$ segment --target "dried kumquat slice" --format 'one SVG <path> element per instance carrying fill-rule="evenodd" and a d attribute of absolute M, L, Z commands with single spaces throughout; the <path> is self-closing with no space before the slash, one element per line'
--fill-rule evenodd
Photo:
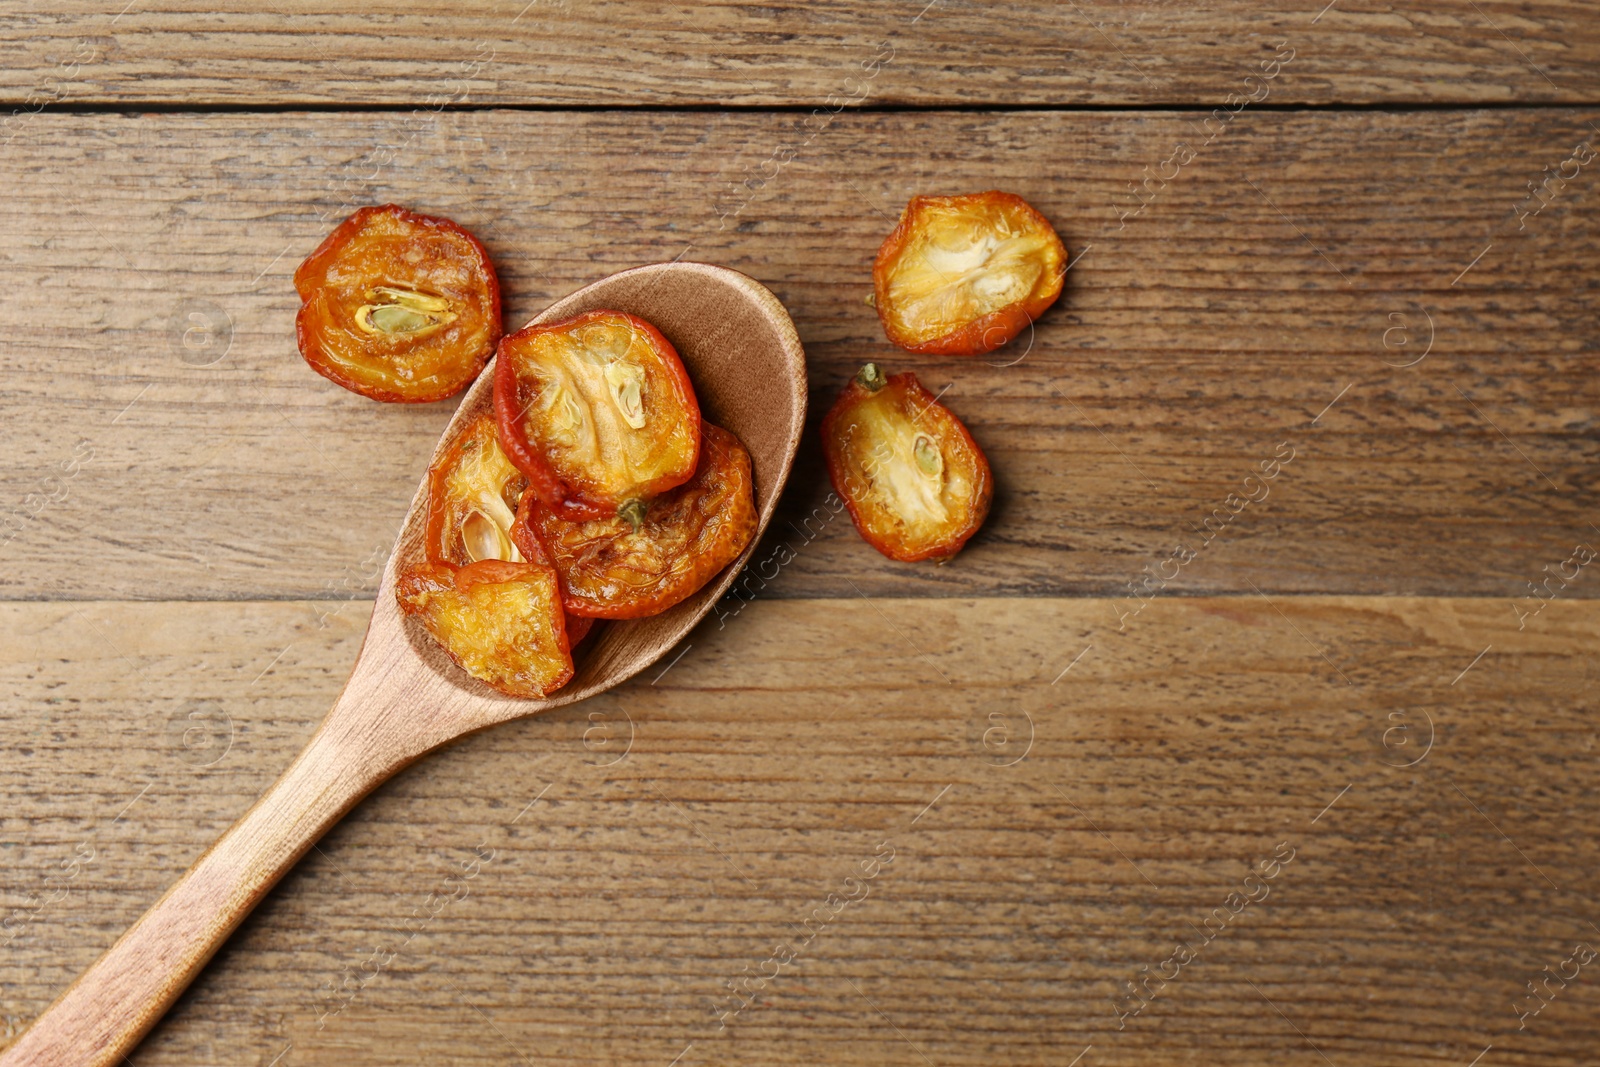
<path fill-rule="evenodd" d="M 1067 258 L 1065 247 L 1049 222 L 1021 197 L 1004 191 L 943 197 L 916 196 L 908 203 L 895 230 L 884 241 L 873 264 L 874 302 L 888 340 L 907 351 L 943 355 L 980 355 L 1007 343 L 1055 302 L 1061 293 Z"/>
<path fill-rule="evenodd" d="M 540 545 L 538 555 L 525 557 L 509 535 L 528 480 L 512 465 L 498 443 L 497 424 L 493 415 L 483 415 L 468 424 L 429 471 L 429 498 L 425 550 L 428 560 L 462 566 L 487 560 L 551 564 Z M 565 622 L 570 647 L 576 647 L 592 630 L 592 619 L 572 616 Z"/>
<path fill-rule="evenodd" d="M 987 518 L 994 482 L 987 459 L 962 422 L 921 385 L 909 371 L 886 378 L 875 364 L 867 363 L 852 380 L 822 423 L 821 432 L 830 480 L 864 539 L 885 556 L 900 561 L 947 560 L 957 553 Z"/>
<path fill-rule="evenodd" d="M 455 394 L 477 377 L 502 334 L 499 284 L 486 250 L 476 238 L 450 220 L 419 215 L 395 205 L 361 208 L 339 226 L 297 269 L 294 282 L 302 301 L 296 324 L 300 352 L 314 370 L 345 388 L 378 401 L 418 403 L 436 401 Z"/>
<path fill-rule="evenodd" d="M 637 618 L 660 613 L 692 595 L 745 551 L 757 526 L 750 455 L 734 434 L 708 423 L 703 425 L 699 464 L 690 481 L 652 500 L 638 528 L 620 516 L 572 521 L 528 494 L 512 535 L 529 559 L 545 552 L 561 576 L 565 608 L 571 615 L 613 619 Z"/>
<path fill-rule="evenodd" d="M 463 565 L 488 560 L 523 562 L 523 557 L 510 538 L 510 530 L 528 481 L 510 461 L 499 445 L 496 421 L 492 415 L 483 415 L 467 426 L 429 471 L 429 506 L 425 549 L 430 560 Z"/>
<path fill-rule="evenodd" d="M 557 574 L 549 565 L 488 560 L 459 567 L 448 563 L 426 562 L 405 572 L 397 582 L 396 595 L 403 612 L 419 617 L 430 634 L 466 673 L 513 697 L 543 697 L 560 688 L 574 675 Z"/>
<path fill-rule="evenodd" d="M 693 387 L 675 349 L 655 327 L 642 319 L 618 311 L 596 310 L 554 323 L 530 326 L 501 340 L 493 392 L 502 443 L 515 465 L 527 475 L 531 489 L 547 507 L 574 521 L 620 515 L 637 527 L 651 498 L 686 482 L 695 471 L 699 451 L 701 418 Z"/>
<path fill-rule="evenodd" d="M 527 529 L 513 525 L 511 532 L 512 541 L 519 555 L 529 561 L 553 566 L 549 554 L 541 541 Z M 589 636 L 598 620 L 590 617 L 577 615 L 566 612 L 566 630 L 570 649 L 574 649 Z M 537 498 L 532 494 L 526 494 L 522 508 L 537 507 Z M 522 517 L 523 512 L 520 508 L 516 519 L 526 522 Z"/>

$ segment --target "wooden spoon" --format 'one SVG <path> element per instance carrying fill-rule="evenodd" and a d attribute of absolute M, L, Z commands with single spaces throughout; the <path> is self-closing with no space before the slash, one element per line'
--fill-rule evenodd
<path fill-rule="evenodd" d="M 118 1063 L 166 1011 L 254 906 L 325 832 L 376 786 L 424 755 L 467 734 L 599 694 L 638 673 L 679 642 L 731 584 L 756 544 L 695 596 L 656 617 L 606 625 L 580 652 L 573 681 L 546 700 L 507 698 L 460 670 L 415 621 L 400 614 L 393 593 L 397 571 L 422 556 L 428 487 L 424 476 L 382 578 L 368 633 L 347 685 L 307 747 L 264 796 L 217 841 L 102 957 L 55 1001 L 0 1057 L 0 1067 L 101 1067 Z M 804 355 L 790 318 L 772 292 L 744 274 L 707 264 L 671 263 L 639 267 L 606 278 L 557 302 L 534 321 L 552 321 L 597 308 L 619 309 L 650 320 L 676 346 L 693 380 L 704 416 L 740 436 L 752 455 L 760 531 L 766 527 L 791 467 L 804 420 L 807 394 Z M 467 393 L 436 448 L 436 455 L 466 421 L 491 409 L 492 365 Z"/>

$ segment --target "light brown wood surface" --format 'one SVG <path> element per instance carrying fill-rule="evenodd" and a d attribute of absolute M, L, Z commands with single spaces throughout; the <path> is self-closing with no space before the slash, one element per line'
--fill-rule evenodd
<path fill-rule="evenodd" d="M 129 1059 L 136 1067 L 748 1063 L 1562 1067 L 1594 1058 L 1600 1008 L 1594 964 L 1559 986 L 1579 943 L 1600 949 L 1594 711 L 1600 576 L 1566 562 L 1598 538 L 1595 164 L 1575 162 L 1600 131 L 1600 12 L 1569 0 L 1464 0 L 1459 5 L 1174 3 L 655 4 L 477 0 L 419 7 L 71 0 L 0 12 L 0 1044 L 22 1030 L 265 790 L 304 745 L 349 675 L 401 517 L 453 405 L 375 406 L 310 373 L 294 351 L 292 269 L 353 206 L 391 200 L 458 219 L 486 241 L 515 325 L 614 270 L 677 258 L 725 264 L 770 285 L 792 314 L 809 360 L 812 418 L 788 492 L 737 591 L 653 668 L 604 697 L 474 735 L 384 784 L 305 855 Z M 1025 340 L 985 361 L 904 357 L 887 347 L 867 297 L 871 257 L 909 195 L 993 188 L 1020 192 L 1055 222 L 1074 257 L 1064 297 Z M 917 372 L 967 422 L 993 462 L 999 491 L 986 529 L 947 567 L 896 566 L 870 551 L 828 501 L 814 426 L 842 383 L 866 359 Z M 1127 984 L 1155 974 L 1282 844 L 1295 858 L 1124 1028 Z M 1196 546 L 1261 462 L 1291 450 L 1281 474 L 1174 574 L 1174 549 Z M 734 1013 L 728 985 L 776 968 L 759 1001 Z M 819 906 L 865 888 L 814 936 Z"/>
<path fill-rule="evenodd" d="M 792 311 L 811 364 L 813 426 L 863 360 L 916 371 L 971 427 L 997 472 L 995 516 L 953 567 L 898 566 L 866 550 L 846 521 L 831 521 L 813 429 L 766 555 L 785 537 L 799 557 L 771 583 L 776 596 L 1124 593 L 1286 440 L 1298 455 L 1265 503 L 1246 510 L 1178 581 L 1184 590 L 1521 595 L 1600 520 L 1593 474 L 1600 363 L 1593 340 L 1592 266 L 1600 257 L 1588 169 L 1520 232 L 1514 211 L 1544 164 L 1566 160 L 1600 110 L 1251 114 L 1248 108 L 1137 217 L 1119 220 L 1127 183 L 1195 137 L 1194 116 L 1129 114 L 922 114 L 841 116 L 723 228 L 730 176 L 796 133 L 795 115 L 449 114 L 431 117 L 370 183 L 352 161 L 395 138 L 396 115 L 49 116 L 0 163 L 0 279 L 15 327 L 0 352 L 8 387 L 0 403 L 12 460 L 0 474 L 0 493 L 19 502 L 82 443 L 93 455 L 1 552 L 0 587 L 9 597 L 327 597 L 372 590 L 369 556 L 386 550 L 452 403 L 403 408 L 369 403 L 309 373 L 294 349 L 292 269 L 355 198 L 450 214 L 485 238 L 504 279 L 508 322 L 523 322 L 556 298 L 616 269 L 680 256 L 725 264 L 766 282 Z M 1022 192 L 1059 225 L 1074 256 L 1064 299 L 1026 340 L 990 361 L 908 356 L 888 346 L 867 297 L 871 255 L 912 192 L 993 186 Z M 231 346 L 216 364 L 182 347 L 191 313 L 232 320 Z M 65 546 L 93 546 L 94 568 Z"/>
<path fill-rule="evenodd" d="M 1458 598 L 1161 598 L 1118 634 L 1103 602 L 1086 599 L 877 599 L 867 603 L 756 601 L 723 628 L 704 627 L 675 664 L 599 699 L 482 733 L 404 772 L 349 816 L 268 899 L 134 1058 L 139 1065 L 214 1063 L 288 1063 L 626 1063 L 717 1062 L 1064 1063 L 1093 1043 L 1085 1063 L 1322 1063 L 1307 1038 L 1337 1064 L 1465 1064 L 1492 1042 L 1491 1064 L 1562 1064 L 1596 1042 L 1600 991 L 1586 970 L 1519 1034 L 1512 1001 L 1579 941 L 1600 947 L 1590 886 L 1600 871 L 1592 833 L 1596 614 L 1590 603 L 1556 601 L 1521 633 L 1503 604 Z M 21 743 L 0 770 L 8 876 L 18 893 L 63 889 L 0 953 L 8 1021 L 25 1022 L 276 776 L 338 690 L 363 634 L 365 602 L 318 622 L 324 602 L 5 604 L 3 683 L 25 710 L 4 725 Z M 1266 899 L 1247 908 L 1142 1016 L 1118 1033 L 1109 1000 L 1121 982 L 1159 964 L 1280 841 L 1296 850 Z M 752 971 L 885 840 L 896 857 L 754 1006 L 717 1030 L 726 981 Z M 95 852 L 70 879 L 58 865 L 83 841 Z M 1094 646 L 1055 686 L 1049 684 L 1086 644 Z"/>
<path fill-rule="evenodd" d="M 1584 0 L 1468 0 L 1459 4 L 1376 4 L 1355 0 L 1112 3 L 1107 0 L 1007 0 L 1001 3 L 943 0 L 684 5 L 616 0 L 483 0 L 391 6 L 298 0 L 268 5 L 194 0 L 47 0 L 0 15 L 0 98 L 10 103 L 234 105 L 313 103 L 336 106 L 659 105 L 827 106 L 836 101 L 918 105 L 1216 104 L 1282 40 L 1296 48 L 1296 74 L 1271 99 L 1288 103 L 1466 102 L 1505 101 L 1592 102 L 1600 85 L 1600 27 Z"/>
<path fill-rule="evenodd" d="M 805 358 L 790 318 L 770 291 L 743 274 L 703 263 L 677 262 L 639 267 L 601 279 L 554 304 L 532 321 L 553 323 L 605 307 L 646 319 L 670 341 L 694 383 L 702 415 L 737 435 L 749 452 L 756 515 L 747 545 L 721 572 L 671 608 L 646 618 L 609 622 L 571 656 L 575 672 L 560 689 L 537 700 L 509 697 L 463 672 L 417 619 L 405 616 L 395 598 L 402 576 L 428 561 L 432 468 L 455 449 L 468 426 L 492 412 L 495 381 L 492 365 L 464 392 L 429 461 L 388 562 L 357 663 L 322 726 L 280 779 L 0 1056 L 3 1067 L 112 1067 L 121 1063 L 279 879 L 364 795 L 420 757 L 473 732 L 596 697 L 644 670 L 672 648 L 713 608 L 748 560 L 763 529 L 770 523 L 797 449 L 806 414 Z M 740 339 L 736 357 L 725 340 L 730 334 Z"/>

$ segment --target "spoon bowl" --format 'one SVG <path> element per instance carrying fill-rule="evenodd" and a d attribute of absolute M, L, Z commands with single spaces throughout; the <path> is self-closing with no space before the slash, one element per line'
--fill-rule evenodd
<path fill-rule="evenodd" d="M 676 348 L 692 380 L 703 417 L 737 435 L 751 454 L 759 529 L 743 555 L 697 593 L 658 616 L 601 625 L 575 656 L 575 675 L 567 685 L 542 701 L 508 697 L 466 674 L 442 650 L 416 618 L 399 615 L 391 590 L 397 574 L 423 560 L 428 483 L 420 484 L 384 575 L 377 612 L 394 611 L 417 656 L 447 681 L 479 697 L 499 722 L 594 696 L 641 671 L 675 645 L 726 590 L 748 558 L 772 514 L 791 465 L 805 418 L 806 382 L 803 352 L 789 317 L 775 297 L 755 280 L 726 268 L 691 262 L 644 266 L 612 275 L 560 300 L 532 321 L 532 325 L 553 322 L 599 308 L 634 313 L 657 327 Z M 468 422 L 492 411 L 492 363 L 468 391 L 435 450 L 434 461 Z"/>
<path fill-rule="evenodd" d="M 596 695 L 636 675 L 678 643 L 734 581 L 772 516 L 801 436 L 807 397 L 804 355 L 792 322 L 775 296 L 755 280 L 732 270 L 698 262 L 642 266 L 607 277 L 556 302 L 533 322 L 550 322 L 602 307 L 627 312 L 652 322 L 680 352 L 706 419 L 737 434 L 752 456 L 758 530 L 743 554 L 697 593 L 658 616 L 604 624 L 576 655 L 575 674 L 566 686 L 544 699 L 509 698 L 463 672 L 417 621 L 400 612 L 393 593 L 398 573 L 422 559 L 428 497 L 426 475 L 414 497 L 381 581 L 366 638 L 348 684 L 302 753 L 277 781 L 125 934 L 0 1055 L 0 1067 L 107 1067 L 120 1061 L 165 1012 L 253 907 L 326 831 L 376 786 L 420 757 L 469 733 Z M 492 410 L 492 365 L 470 387 L 435 450 L 435 460 L 467 421 Z"/>

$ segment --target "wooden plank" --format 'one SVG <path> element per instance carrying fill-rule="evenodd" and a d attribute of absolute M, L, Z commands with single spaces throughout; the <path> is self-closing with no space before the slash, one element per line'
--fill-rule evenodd
<path fill-rule="evenodd" d="M 1600 990 L 1587 967 L 1519 1030 L 1527 983 L 1600 939 L 1586 888 L 1600 872 L 1592 762 L 1600 607 L 1559 601 L 1521 630 L 1500 600 L 1249 596 L 1163 599 L 1120 632 L 1103 600 L 897 599 L 756 603 L 728 626 L 703 625 L 671 668 L 593 702 L 475 736 L 402 775 L 357 809 L 267 901 L 136 1056 L 139 1064 L 553 1063 L 923 1063 L 1068 1062 L 1091 1043 L 1093 1063 L 1314 1063 L 1467 1064 L 1491 1043 L 1499 1064 L 1577 1063 L 1600 1039 Z M 319 626 L 317 602 L 147 603 L 0 604 L 5 761 L 0 766 L 1 1028 L 20 1026 L 123 928 L 284 766 L 338 690 L 360 641 L 366 605 L 354 603 Z M 1124 982 L 1161 967 L 1184 937 L 1199 954 L 1120 1030 L 1111 1000 Z M 784 966 L 766 962 L 832 894 L 857 896 Z M 762 999 L 719 1024 L 731 980 L 776 968 Z M 1282 843 L 1294 858 L 1264 882 L 1243 882 Z M 1205 925 L 1232 892 L 1267 896 Z M 894 854 L 861 882 L 863 859 Z"/>
<path fill-rule="evenodd" d="M 1269 98 L 1282 103 L 1589 102 L 1600 99 L 1600 20 L 1579 0 L 1486 0 L 1456 9 L 1368 8 L 1346 2 L 1119 5 L 1018 0 L 1002 4 L 919 0 L 863 5 L 842 0 L 759 6 L 725 2 L 682 8 L 656 3 L 567 0 L 468 0 L 378 13 L 366 5 L 300 0 L 275 5 L 155 0 L 108 6 L 85 0 L 52 0 L 11 12 L 0 23 L 0 101 L 25 111 L 53 104 L 329 105 L 749 105 L 838 106 L 836 102 L 901 105 L 1221 104 L 1228 93 L 1260 91 L 1241 82 L 1283 42 L 1295 57 Z"/>
<path fill-rule="evenodd" d="M 994 463 L 999 489 L 988 526 L 952 565 L 900 566 L 877 557 L 829 507 L 812 429 L 752 596 L 1131 594 L 1149 571 L 1164 592 L 1478 593 L 1519 598 L 1597 532 L 1595 411 L 1600 401 L 1589 267 L 1599 258 L 1591 170 L 1583 168 L 1534 216 L 1526 185 L 1594 135 L 1592 113 L 1541 109 L 1508 113 L 1241 113 L 1206 147 L 1194 115 L 905 113 L 841 116 L 747 202 L 729 184 L 803 129 L 804 115 L 448 112 L 407 130 L 407 115 L 50 116 L 0 161 L 0 291 L 5 291 L 0 496 L 8 509 L 0 594 L 8 598 L 300 598 L 367 593 L 450 405 L 382 406 L 344 392 L 307 370 L 294 349 L 292 267 L 354 203 L 394 200 L 455 217 L 485 237 L 504 278 L 509 323 L 522 323 L 556 297 L 619 268 L 680 257 L 724 263 L 765 280 L 792 310 L 811 361 L 813 424 L 862 360 L 916 370 L 972 428 Z M 912 358 L 887 346 L 867 296 L 870 257 L 911 193 L 997 187 L 1020 191 L 1056 221 L 1077 259 L 1063 301 L 1003 361 Z M 1197 154 L 1133 216 L 1129 181 L 1160 168 L 1185 141 Z M 1261 463 L 1293 454 L 1265 497 L 1229 517 Z M 1562 596 L 1593 596 L 1594 580 L 1579 577 Z M 1168 564 L 1181 541 L 1197 559 Z"/>

